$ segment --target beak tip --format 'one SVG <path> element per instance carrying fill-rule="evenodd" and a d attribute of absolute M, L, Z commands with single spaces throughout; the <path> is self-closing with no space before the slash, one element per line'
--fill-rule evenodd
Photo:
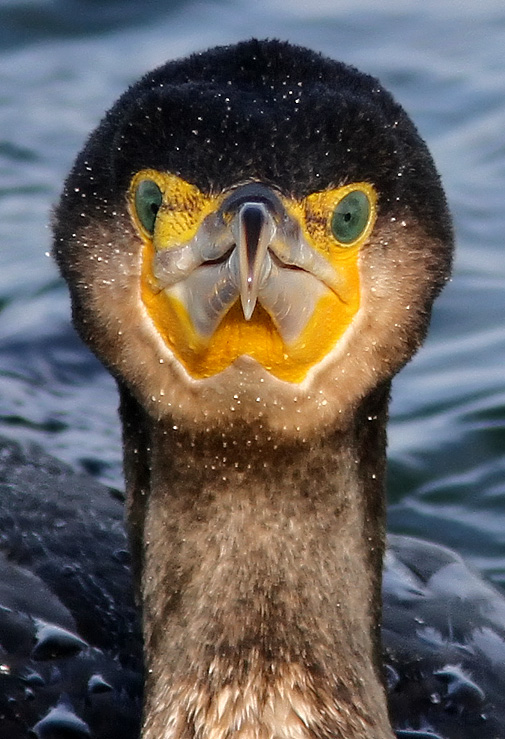
<path fill-rule="evenodd" d="M 248 297 L 241 296 L 241 303 L 244 316 L 245 320 L 248 321 L 250 320 L 254 311 L 256 303 L 255 298 L 254 300 Z"/>

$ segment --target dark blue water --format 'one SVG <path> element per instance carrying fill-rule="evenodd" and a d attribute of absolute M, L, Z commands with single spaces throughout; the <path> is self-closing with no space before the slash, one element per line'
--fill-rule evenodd
<path fill-rule="evenodd" d="M 70 327 L 67 294 L 47 253 L 50 248 L 49 216 L 64 176 L 89 131 L 122 90 L 142 73 L 170 57 L 252 36 L 274 36 L 308 45 L 378 76 L 408 110 L 431 147 L 443 177 L 455 219 L 459 247 L 453 280 L 437 303 L 430 336 L 421 353 L 395 382 L 390 431 L 390 529 L 412 533 L 455 547 L 497 582 L 505 583 L 505 6 L 502 0 L 461 1 L 374 0 L 256 0 L 219 0 L 215 2 L 88 0 L 2 0 L 0 14 L 0 433 L 28 443 L 36 442 L 55 455 L 120 487 L 120 444 L 113 382 L 80 344 Z"/>

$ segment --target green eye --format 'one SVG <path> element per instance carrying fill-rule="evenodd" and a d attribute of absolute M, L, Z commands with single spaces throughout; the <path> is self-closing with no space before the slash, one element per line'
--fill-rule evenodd
<path fill-rule="evenodd" d="M 158 185 L 152 180 L 147 179 L 141 181 L 138 186 L 135 193 L 135 206 L 138 217 L 143 227 L 151 234 L 154 232 L 155 220 L 162 202 L 162 193 Z"/>
<path fill-rule="evenodd" d="M 344 244 L 348 244 L 356 240 L 363 232 L 368 224 L 371 208 L 370 200 L 365 192 L 361 190 L 354 190 L 342 198 L 335 208 L 331 221 L 331 230 L 335 238 L 340 242 Z"/>

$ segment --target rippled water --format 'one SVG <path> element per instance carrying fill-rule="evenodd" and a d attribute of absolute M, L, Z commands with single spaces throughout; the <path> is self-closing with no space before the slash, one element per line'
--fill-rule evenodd
<path fill-rule="evenodd" d="M 505 585 L 505 7 L 503 0 L 455 1 L 386 0 L 381 5 L 371 0 L 279 0 L 194 2 L 66 0 L 2 0 L 0 12 L 0 433 L 27 442 L 35 441 L 54 454 L 120 487 L 120 444 L 113 382 L 81 345 L 69 326 L 67 294 L 47 253 L 50 247 L 49 213 L 64 176 L 86 136 L 123 88 L 145 71 L 170 57 L 252 36 L 275 36 L 315 48 L 378 76 L 408 110 L 431 147 L 445 183 L 457 226 L 458 250 L 454 279 L 437 303 L 430 336 L 422 352 L 395 382 L 390 431 L 390 529 L 414 533 L 455 547 L 495 580 Z"/>

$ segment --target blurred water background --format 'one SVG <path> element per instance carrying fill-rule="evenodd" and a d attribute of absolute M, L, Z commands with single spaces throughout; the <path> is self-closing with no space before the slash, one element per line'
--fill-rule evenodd
<path fill-rule="evenodd" d="M 395 381 L 390 430 L 389 529 L 418 535 L 456 548 L 497 583 L 505 585 L 505 3 L 501 0 L 382 0 L 215 0 L 211 2 L 172 0 L 0 0 L 0 433 L 29 445 L 33 443 L 110 484 L 121 488 L 120 440 L 114 383 L 78 340 L 70 326 L 67 293 L 47 253 L 50 249 L 49 217 L 63 179 L 87 134 L 126 86 L 149 69 L 173 57 L 250 37 L 276 37 L 312 47 L 379 77 L 407 109 L 428 142 L 441 172 L 455 219 L 458 249 L 453 281 L 438 300 L 429 338 L 420 354 Z"/>

